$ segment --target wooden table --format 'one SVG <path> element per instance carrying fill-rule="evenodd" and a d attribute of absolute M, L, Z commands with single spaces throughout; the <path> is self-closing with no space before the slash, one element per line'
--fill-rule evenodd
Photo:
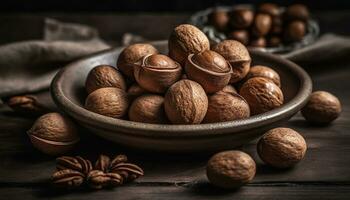
<path fill-rule="evenodd" d="M 82 190 L 65 193 L 52 190 L 49 183 L 49 178 L 55 167 L 54 158 L 46 156 L 33 149 L 25 132 L 31 125 L 34 120 L 0 112 L 0 199 L 8 200 L 15 199 L 27 200 L 34 199 L 145 199 L 287 199 L 350 199 L 350 193 L 350 95 L 350 67 L 349 63 L 340 62 L 336 64 L 330 63 L 318 66 L 304 66 L 310 74 L 314 83 L 314 88 L 329 91 L 338 96 L 343 105 L 343 114 L 333 124 L 324 127 L 307 125 L 299 113 L 283 126 L 295 129 L 304 136 L 308 144 L 308 149 L 305 159 L 294 168 L 287 170 L 274 170 L 262 164 L 261 160 L 257 157 L 255 141 L 241 148 L 252 155 L 258 164 L 257 174 L 253 182 L 235 191 L 225 191 L 212 187 L 205 178 L 205 164 L 210 155 L 158 155 L 150 153 L 133 152 L 122 148 L 88 133 L 81 129 L 82 135 L 82 141 L 76 152 L 94 160 L 100 152 L 112 155 L 119 153 L 125 153 L 134 161 L 144 168 L 145 176 L 130 184 L 110 190 L 92 191 Z M 162 14 L 157 15 L 143 14 L 134 16 L 106 14 L 76 15 L 49 14 L 60 19 L 86 23 L 97 26 L 102 31 L 102 35 L 110 40 L 114 33 L 118 39 L 123 31 L 132 31 L 136 33 L 143 33 L 148 37 L 152 39 L 156 37 L 163 38 L 167 37 L 164 33 L 168 33 L 172 27 L 186 19 L 188 14 Z M 39 37 L 39 32 L 34 31 L 23 34 L 17 32 L 28 25 L 37 26 L 45 14 L 37 15 L 23 14 L 21 15 L 3 15 L 0 19 L 0 24 L 8 29 L 0 29 L 1 43 L 18 40 Z M 335 32 L 349 34 L 347 23 L 350 19 L 350 14 L 334 12 L 333 14 L 317 15 L 321 25 L 331 32 L 333 26 Z M 138 21 L 148 21 L 156 21 L 149 26 Z M 111 21 L 112 27 L 102 26 Z M 155 26 L 160 27 L 158 23 L 164 24 L 163 28 L 156 29 Z M 339 27 L 343 22 L 344 28 Z M 8 109 L 1 107 L 4 112 Z M 140 26 L 133 25 L 134 22 Z M 333 25 L 337 22 L 339 26 Z"/>

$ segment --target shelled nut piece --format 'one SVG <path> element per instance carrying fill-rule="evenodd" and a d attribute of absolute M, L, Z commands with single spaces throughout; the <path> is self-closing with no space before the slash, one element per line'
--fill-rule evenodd
<path fill-rule="evenodd" d="M 183 24 L 176 27 L 171 34 L 168 42 L 169 54 L 170 57 L 182 65 L 184 65 L 189 54 L 192 54 L 201 52 L 210 49 L 210 44 L 208 39 L 205 34 L 196 27 L 192 25 L 187 24 Z"/>
<path fill-rule="evenodd" d="M 185 70 L 188 78 L 195 81 L 200 84 L 207 93 L 213 93 L 218 91 L 225 87 L 229 83 L 231 76 L 232 71 L 231 67 L 224 57 L 219 54 L 211 50 L 207 50 L 196 54 L 191 54 L 189 55 L 185 66 Z"/>
<path fill-rule="evenodd" d="M 206 170 L 209 181 L 214 185 L 223 188 L 228 188 L 226 189 L 235 188 L 241 186 L 250 182 L 254 177 L 256 173 L 256 165 L 254 160 L 247 154 L 240 151 L 236 151 L 226 151 L 218 153 L 211 157 L 208 162 Z"/>
<path fill-rule="evenodd" d="M 147 123 L 162 124 L 166 123 L 166 117 L 164 109 L 164 97 L 159 95 L 146 94 L 135 99 L 132 103 L 129 109 L 129 119 L 132 121 Z"/>
<path fill-rule="evenodd" d="M 250 116 L 250 111 L 248 103 L 241 96 L 236 93 L 219 91 L 219 92 L 209 96 L 208 99 L 208 109 L 205 117 L 203 121 L 205 123 L 210 123 L 230 121 L 247 118 Z"/>
<path fill-rule="evenodd" d="M 56 171 L 51 177 L 52 184 L 56 187 L 60 188 L 73 189 L 77 188 L 83 184 L 85 178 L 84 174 L 78 171 L 69 169 L 63 169 L 65 170 Z"/>
<path fill-rule="evenodd" d="M 244 83 L 240 89 L 240 94 L 248 103 L 250 107 L 251 114 L 254 115 L 266 112 L 278 107 L 282 106 L 284 99 L 283 94 L 280 88 L 270 80 L 265 78 L 259 77 L 256 77 L 249 79 Z"/>
<path fill-rule="evenodd" d="M 120 89 L 116 88 L 110 88 L 112 87 L 108 88 L 101 88 L 97 90 L 96 90 L 87 96 L 85 103 L 85 108 L 91 111 L 102 115 L 116 118 L 120 118 L 124 116 L 127 111 L 129 105 L 127 96 L 126 92 Z"/>
<path fill-rule="evenodd" d="M 201 85 L 191 80 L 184 79 L 177 82 L 170 87 L 167 92 L 165 96 L 164 105 L 165 111 L 168 118 L 172 123 L 177 124 L 197 124 L 201 123 L 207 111 L 208 105 L 208 99 L 206 94 L 204 90 Z"/>
<path fill-rule="evenodd" d="M 260 157 L 265 163 L 278 168 L 285 168 L 293 166 L 302 160 L 305 155 L 307 148 L 306 142 L 302 136 L 297 132 L 289 128 L 275 128 L 265 133 L 259 141 L 257 146 L 257 150 Z"/>
<path fill-rule="evenodd" d="M 28 134 L 32 143 L 36 148 L 44 153 L 51 155 L 57 155 L 65 153 L 72 149 L 79 140 L 79 138 L 75 124 L 68 118 L 58 113 L 50 113 L 43 115 L 36 120 L 31 129 L 27 131 Z"/>
<path fill-rule="evenodd" d="M 150 54 L 157 54 L 158 50 L 153 46 L 149 44 L 139 43 L 138 44 L 134 44 L 127 47 L 121 52 L 118 58 L 117 62 L 117 66 L 120 71 L 129 78 L 129 79 L 134 80 L 134 75 L 133 71 L 134 63 L 138 61 L 143 57 Z"/>
<path fill-rule="evenodd" d="M 246 76 L 249 71 L 250 68 L 251 58 L 247 49 L 244 45 L 237 41 L 233 40 L 225 40 L 214 46 L 213 50 L 221 55 L 228 61 L 232 68 L 232 72 L 231 76 L 230 83 L 235 83 L 241 80 Z"/>
<path fill-rule="evenodd" d="M 317 91 L 312 93 L 310 98 L 308 102 L 304 108 L 301 111 L 302 114 L 307 121 L 314 123 L 324 124 L 329 123 L 333 121 L 337 118 L 338 118 L 341 112 L 342 108 L 341 104 L 338 98 L 331 94 L 331 93 L 324 91 Z"/>
<path fill-rule="evenodd" d="M 134 71 L 134 76 L 136 81 L 140 86 L 148 91 L 156 93 L 164 93 L 170 86 L 181 78 L 182 72 L 182 68 L 179 63 L 178 63 L 167 56 L 159 54 L 154 54 L 152 55 L 148 55 L 144 57 L 135 64 Z"/>
<path fill-rule="evenodd" d="M 278 87 L 281 87 L 281 83 L 279 74 L 276 71 L 269 67 L 261 65 L 256 65 L 252 67 L 251 67 L 249 72 L 246 77 L 247 80 L 254 77 L 261 77 L 266 78 L 270 80 L 275 83 Z"/>

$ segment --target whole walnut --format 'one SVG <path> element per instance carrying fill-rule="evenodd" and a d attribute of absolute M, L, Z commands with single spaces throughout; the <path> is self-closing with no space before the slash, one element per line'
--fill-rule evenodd
<path fill-rule="evenodd" d="M 262 77 L 255 77 L 249 79 L 244 83 L 240 89 L 240 94 L 248 103 L 250 107 L 251 114 L 254 115 L 266 112 L 278 107 L 282 106 L 284 99 L 283 94 L 280 88 L 270 80 Z"/>
<path fill-rule="evenodd" d="M 107 65 L 100 65 L 95 67 L 89 72 L 85 84 L 86 89 L 89 94 L 97 89 L 107 87 L 115 87 L 124 90 L 126 89 L 126 85 L 125 81 L 123 77 L 114 67 Z"/>
<path fill-rule="evenodd" d="M 317 91 L 312 93 L 310 98 L 308 102 L 304 108 L 301 111 L 302 114 L 307 121 L 314 123 L 324 124 L 329 123 L 333 121 L 340 116 L 340 115 L 342 108 L 341 104 L 338 98 L 331 94 L 331 93 L 324 91 Z"/>
<path fill-rule="evenodd" d="M 249 73 L 247 74 L 246 79 L 249 79 L 255 77 L 261 77 L 266 78 L 272 81 L 279 87 L 281 87 L 281 83 L 279 74 L 276 71 L 269 67 L 261 65 L 256 65 L 252 67 L 251 66 Z"/>
<path fill-rule="evenodd" d="M 147 94 L 139 97 L 134 100 L 129 109 L 129 119 L 132 121 L 148 123 L 160 124 L 164 124 L 166 121 L 166 117 L 164 109 L 164 97 L 157 95 Z"/>
<path fill-rule="evenodd" d="M 120 118 L 124 116 L 127 111 L 128 107 L 128 100 L 126 92 L 120 89 L 116 88 L 110 88 L 101 88 L 89 94 L 85 102 L 85 108 L 91 111 L 102 115 L 111 117 L 116 118 Z"/>
<path fill-rule="evenodd" d="M 307 145 L 303 137 L 297 132 L 292 129 L 288 128 L 277 128 L 270 130 L 263 135 L 259 141 L 257 145 L 257 150 L 260 157 L 265 163 L 274 167 L 281 168 L 285 168 L 293 166 L 302 160 L 305 155 L 307 149 Z"/>
<path fill-rule="evenodd" d="M 168 42 L 169 54 L 170 57 L 181 64 L 182 65 L 184 65 L 189 54 L 192 54 L 201 52 L 205 50 L 209 50 L 210 48 L 210 44 L 208 39 L 205 34 L 196 27 L 192 25 L 186 24 L 181 24 L 175 28 L 171 34 Z"/>
<path fill-rule="evenodd" d="M 230 83 L 235 83 L 243 79 L 248 73 L 250 68 L 251 58 L 247 49 L 243 44 L 235 40 L 225 40 L 214 46 L 213 51 L 215 51 L 224 57 L 230 64 L 232 68 L 232 72 L 231 76 Z"/>
<path fill-rule="evenodd" d="M 232 69 L 229 63 L 221 55 L 214 51 L 208 50 L 195 54 L 191 54 L 189 55 L 185 66 L 185 70 L 188 78 L 195 81 L 200 84 L 207 93 L 213 93 L 218 91 L 225 87 L 229 83 L 231 76 Z"/>
<path fill-rule="evenodd" d="M 149 44 L 139 43 L 137 44 L 133 44 L 125 48 L 120 54 L 117 61 L 117 66 L 119 70 L 131 80 L 134 80 L 134 73 L 133 71 L 134 63 L 138 61 L 143 57 L 147 55 L 153 54 L 157 54 L 158 50 L 153 46 Z"/>
<path fill-rule="evenodd" d="M 165 96 L 164 105 L 166 114 L 169 120 L 174 124 L 197 124 L 201 123 L 207 111 L 208 105 L 208 99 L 206 94 L 204 90 L 201 85 L 196 82 L 186 79 L 182 79 L 171 86 L 168 90 Z"/>
<path fill-rule="evenodd" d="M 173 60 L 169 57 L 165 55 L 159 54 L 154 54 L 152 55 L 148 55 L 142 58 L 139 62 L 135 64 L 134 71 L 134 76 L 136 81 L 140 86 L 148 91 L 155 93 L 164 93 L 170 86 L 181 78 L 182 72 L 182 68 L 179 63 Z"/>
<path fill-rule="evenodd" d="M 205 123 L 210 123 L 230 121 L 247 118 L 250 116 L 250 111 L 248 103 L 239 95 L 237 93 L 227 92 L 220 91 L 208 97 L 208 109 L 205 117 L 203 121 Z"/>
<path fill-rule="evenodd" d="M 62 115 L 59 113 L 48 113 L 43 115 L 36 120 L 31 129 L 27 131 L 28 134 L 34 147 L 46 154 L 53 155 L 58 155 L 63 154 L 71 150 L 74 146 L 79 140 L 79 138 L 75 124 L 67 117 Z"/>
<path fill-rule="evenodd" d="M 218 187 L 229 189 L 238 187 L 248 183 L 255 177 L 256 171 L 256 165 L 254 160 L 247 154 L 241 151 L 231 150 L 233 151 L 226 151 L 218 153 L 211 157 L 207 164 L 206 170 L 209 181 L 214 185 Z"/>

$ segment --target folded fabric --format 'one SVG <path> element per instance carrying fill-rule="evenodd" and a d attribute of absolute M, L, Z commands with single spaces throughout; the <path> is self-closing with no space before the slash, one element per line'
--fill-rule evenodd
<path fill-rule="evenodd" d="M 59 69 L 59 68 L 72 61 L 90 54 L 96 52 L 109 48 L 107 44 L 98 38 L 97 30 L 87 26 L 67 23 L 63 23 L 50 19 L 45 20 L 44 35 L 43 41 L 27 41 L 14 43 L 2 46 L 0 46 L 0 97 L 10 96 L 20 94 L 34 92 L 48 88 L 52 79 Z"/>

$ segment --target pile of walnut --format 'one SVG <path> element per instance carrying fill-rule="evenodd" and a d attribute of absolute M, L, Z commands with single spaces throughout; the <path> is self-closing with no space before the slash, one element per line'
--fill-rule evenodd
<path fill-rule="evenodd" d="M 78 156 L 75 157 L 63 156 L 56 159 L 56 166 L 57 170 L 52 176 L 52 182 L 54 186 L 61 188 L 65 188 L 72 189 L 77 188 L 83 185 L 87 185 L 91 188 L 96 189 L 108 188 L 115 187 L 134 180 L 139 177 L 144 175 L 143 170 L 138 166 L 132 163 L 128 163 L 128 158 L 124 155 L 118 155 L 112 159 L 105 155 L 100 155 L 99 159 L 96 162 L 94 168 L 90 161 Z"/>
<path fill-rule="evenodd" d="M 128 119 L 132 121 L 161 124 L 167 123 L 178 124 L 194 124 L 219 122 L 236 120 L 269 111 L 282 105 L 284 100 L 279 76 L 274 70 L 266 66 L 250 66 L 251 58 L 246 47 L 238 41 L 232 40 L 226 40 L 210 48 L 209 40 L 200 30 L 191 25 L 183 24 L 174 29 L 169 39 L 169 56 L 160 54 L 156 48 L 149 44 L 136 44 L 126 47 L 119 56 L 117 63 L 117 68 L 107 65 L 99 65 L 91 70 L 86 80 L 86 90 L 89 94 L 86 99 L 85 106 L 90 111 L 110 117 Z M 239 92 L 236 92 L 235 86 L 239 88 Z"/>

